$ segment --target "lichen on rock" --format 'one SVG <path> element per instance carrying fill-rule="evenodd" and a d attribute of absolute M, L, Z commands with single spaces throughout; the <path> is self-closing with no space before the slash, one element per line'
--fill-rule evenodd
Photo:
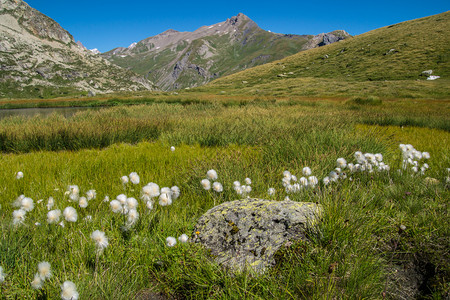
<path fill-rule="evenodd" d="M 274 264 L 274 253 L 285 243 L 292 240 L 307 240 L 307 231 L 312 229 L 317 223 L 322 210 L 320 205 L 313 203 L 306 203 L 290 201 L 275 201 L 260 199 L 244 199 L 223 203 L 207 211 L 198 221 L 194 230 L 193 242 L 200 243 L 210 250 L 215 261 L 235 271 L 242 271 L 248 268 L 261 274 L 268 267 Z"/>

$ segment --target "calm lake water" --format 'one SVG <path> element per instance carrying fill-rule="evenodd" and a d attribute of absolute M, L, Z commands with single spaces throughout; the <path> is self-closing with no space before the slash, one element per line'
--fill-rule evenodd
<path fill-rule="evenodd" d="M 0 109 L 0 120 L 7 117 L 14 116 L 19 116 L 32 117 L 39 114 L 39 115 L 46 116 L 56 112 L 57 113 L 64 116 L 64 117 L 69 118 L 76 113 L 80 111 L 90 110 L 99 108 L 81 107 L 63 107 L 61 108 L 34 108 L 12 109 Z"/>

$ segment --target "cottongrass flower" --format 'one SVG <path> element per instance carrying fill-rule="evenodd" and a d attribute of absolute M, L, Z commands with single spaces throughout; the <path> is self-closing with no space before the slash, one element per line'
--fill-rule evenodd
<path fill-rule="evenodd" d="M 203 179 L 201 182 L 201 184 L 205 190 L 210 190 L 211 188 L 211 184 L 209 180 L 207 179 Z"/>
<path fill-rule="evenodd" d="M 289 179 L 287 180 L 291 180 L 292 174 L 287 170 L 286 169 L 283 173 L 283 177 Z"/>
<path fill-rule="evenodd" d="M 306 187 L 308 184 L 308 179 L 304 177 L 302 177 L 299 179 L 299 183 L 304 187 Z"/>
<path fill-rule="evenodd" d="M 308 167 L 304 167 L 302 170 L 303 175 L 308 176 L 310 176 L 312 173 L 311 169 Z"/>
<path fill-rule="evenodd" d="M 62 290 L 61 297 L 64 300 L 78 300 L 79 296 L 79 294 L 76 289 L 76 285 L 73 282 L 69 281 L 65 281 L 61 287 Z"/>
<path fill-rule="evenodd" d="M 269 196 L 273 196 L 275 193 L 275 189 L 273 188 L 269 188 L 268 190 L 268 194 Z"/>
<path fill-rule="evenodd" d="M 290 201 L 289 195 L 288 197 L 287 195 L 284 199 L 284 201 Z"/>
<path fill-rule="evenodd" d="M 112 209 L 113 213 L 120 213 L 122 210 L 122 204 L 117 200 L 112 200 L 110 203 L 111 211 Z"/>
<path fill-rule="evenodd" d="M 32 282 L 31 283 L 32 287 L 35 289 L 41 289 L 43 285 L 43 281 L 39 275 L 39 273 L 36 273 Z"/>
<path fill-rule="evenodd" d="M 171 146 L 170 149 L 173 153 L 175 151 L 175 147 L 173 146 Z"/>
<path fill-rule="evenodd" d="M 16 225 L 23 224 L 26 215 L 26 211 L 22 209 L 17 210 L 13 211 L 13 225 Z"/>
<path fill-rule="evenodd" d="M 63 229 L 65 226 L 64 221 L 61 221 L 58 225 L 62 227 Z"/>
<path fill-rule="evenodd" d="M 236 187 L 240 187 L 241 185 L 239 181 L 234 181 L 233 183 L 233 187 L 236 188 Z"/>
<path fill-rule="evenodd" d="M 105 233 L 99 230 L 94 230 L 96 231 L 92 232 L 91 237 L 94 241 L 96 245 L 97 250 L 100 252 L 102 252 L 109 244 L 108 239 L 105 234 Z"/>
<path fill-rule="evenodd" d="M 175 238 L 170 236 L 166 238 L 166 244 L 168 247 L 172 247 L 176 245 L 176 243 L 177 243 Z"/>
<path fill-rule="evenodd" d="M 147 201 L 146 203 L 146 207 L 150 210 L 154 209 L 153 208 L 153 202 L 151 201 Z"/>
<path fill-rule="evenodd" d="M 52 210 L 47 213 L 47 221 L 49 224 L 58 223 L 61 215 L 61 211 L 58 209 L 54 210 Z"/>
<path fill-rule="evenodd" d="M 422 152 L 422 157 L 425 159 L 430 159 L 430 154 L 427 152 Z"/>
<path fill-rule="evenodd" d="M 177 186 L 173 186 L 172 188 L 171 186 L 172 196 L 171 194 L 172 200 L 176 200 L 180 195 L 180 188 Z"/>
<path fill-rule="evenodd" d="M 88 206 L 88 202 L 86 197 L 80 197 L 79 200 L 79 206 L 82 208 L 86 208 Z"/>
<path fill-rule="evenodd" d="M 244 181 L 246 184 L 247 185 L 253 184 L 252 183 L 252 182 L 250 178 L 245 178 Z"/>
<path fill-rule="evenodd" d="M 183 234 L 179 237 L 178 238 L 179 242 L 182 243 L 187 243 L 188 239 L 189 239 L 187 235 L 185 234 Z"/>
<path fill-rule="evenodd" d="M 20 195 L 13 203 L 12 205 L 15 207 L 21 207 L 22 203 L 22 201 L 25 197 L 25 195 Z"/>
<path fill-rule="evenodd" d="M 318 180 L 316 176 L 311 176 L 309 177 L 308 178 L 308 184 L 313 188 L 318 184 Z"/>
<path fill-rule="evenodd" d="M 109 195 L 108 197 L 107 194 L 103 200 L 104 203 L 105 201 L 105 203 L 110 201 Z"/>
<path fill-rule="evenodd" d="M 54 199 L 53 197 L 49 197 L 47 204 L 47 209 L 50 210 L 53 208 L 54 204 Z"/>
<path fill-rule="evenodd" d="M 139 214 L 136 209 L 131 209 L 128 211 L 127 220 L 127 225 L 130 227 L 135 224 L 138 220 L 139 218 Z"/>
<path fill-rule="evenodd" d="M 130 181 L 134 184 L 135 184 L 135 185 L 140 183 L 140 179 L 139 175 L 135 172 L 133 172 L 129 174 Z"/>
<path fill-rule="evenodd" d="M 327 177 L 323 178 L 323 183 L 325 186 L 329 184 L 330 183 L 330 179 L 327 175 Z"/>
<path fill-rule="evenodd" d="M 172 204 L 172 199 L 170 194 L 168 193 L 161 193 L 160 197 L 159 198 L 159 204 L 162 206 L 167 206 Z"/>
<path fill-rule="evenodd" d="M 1 285 L 4 281 L 6 277 L 6 274 L 4 272 L 3 267 L 0 266 L 0 283 Z"/>
<path fill-rule="evenodd" d="M 116 199 L 123 205 L 125 205 L 127 200 L 127 196 L 125 194 L 121 194 L 117 196 Z"/>
<path fill-rule="evenodd" d="M 347 161 L 343 158 L 338 158 L 336 164 L 337 162 L 337 167 L 340 168 L 345 168 L 347 165 Z"/>
<path fill-rule="evenodd" d="M 120 178 L 123 185 L 126 185 L 129 181 L 129 180 L 128 176 L 125 175 Z"/>
<path fill-rule="evenodd" d="M 136 209 L 138 206 L 138 202 L 135 198 L 129 197 L 131 198 L 127 198 L 126 203 L 127 208 L 130 209 Z"/>
<path fill-rule="evenodd" d="M 21 204 L 21 208 L 26 211 L 29 212 L 34 209 L 34 203 L 32 199 L 27 197 L 26 197 L 22 199 Z"/>
<path fill-rule="evenodd" d="M 69 206 L 64 209 L 63 214 L 66 221 L 71 222 L 76 222 L 78 217 L 76 209 L 70 206 Z"/>
<path fill-rule="evenodd" d="M 212 180 L 216 180 L 218 179 L 218 175 L 216 171 L 214 169 L 210 169 L 212 170 L 207 171 L 207 178 Z"/>
<path fill-rule="evenodd" d="M 17 180 L 22 179 L 24 175 L 23 172 L 20 171 L 16 173 L 16 178 Z"/>
<path fill-rule="evenodd" d="M 73 201 L 78 201 L 80 190 L 78 186 L 76 185 L 69 185 L 69 191 L 68 189 L 69 195 L 69 199 Z"/>
<path fill-rule="evenodd" d="M 214 182 L 212 188 L 213 186 L 213 189 L 214 191 L 219 193 L 223 191 L 223 187 L 221 183 L 217 182 Z"/>
<path fill-rule="evenodd" d="M 87 191 L 86 193 L 86 197 L 88 201 L 89 201 L 96 198 L 96 190 L 90 189 L 92 190 Z"/>
<path fill-rule="evenodd" d="M 44 281 L 52 276 L 51 270 L 51 266 L 49 262 L 43 261 L 38 264 L 38 270 L 40 278 Z"/>
<path fill-rule="evenodd" d="M 141 195 L 141 199 L 146 202 L 151 200 L 152 198 L 157 197 L 160 195 L 160 189 L 158 185 L 155 183 L 151 182 L 142 188 Z"/>

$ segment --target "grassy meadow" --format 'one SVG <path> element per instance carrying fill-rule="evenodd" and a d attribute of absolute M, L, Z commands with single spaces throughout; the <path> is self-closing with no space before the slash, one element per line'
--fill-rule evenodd
<path fill-rule="evenodd" d="M 449 237 L 449 197 L 450 139 L 449 102 L 445 100 L 381 100 L 375 97 L 355 97 L 347 99 L 269 98 L 210 96 L 188 93 L 133 106 L 121 106 L 81 112 L 67 119 L 56 114 L 46 117 L 12 117 L 0 120 L 0 228 L 0 265 L 6 275 L 0 287 L 0 299 L 60 299 L 62 282 L 69 280 L 75 284 L 80 299 L 229 299 L 445 299 L 450 294 Z M 214 263 L 206 250 L 195 244 L 178 242 L 173 248 L 166 245 L 166 237 L 191 236 L 197 219 L 216 204 L 241 198 L 233 189 L 234 180 L 243 181 L 247 176 L 252 180 L 250 197 L 283 200 L 287 195 L 291 200 L 318 202 L 324 207 L 324 214 L 316 232 L 310 234 L 309 241 L 297 242 L 280 250 L 276 256 L 277 265 L 258 277 L 250 272 L 234 274 Z M 355 151 L 383 154 L 383 161 L 390 166 L 390 171 L 352 172 L 344 170 L 348 177 L 326 185 L 321 180 L 336 168 L 336 160 L 341 157 L 355 164 Z M 162 187 L 179 186 L 181 195 L 171 205 L 161 206 L 155 197 L 152 210 L 140 199 L 143 187 L 151 181 Z M 283 171 L 288 170 L 299 178 L 307 165 L 320 182 L 315 188 L 288 194 L 282 184 Z M 402 171 L 401 143 L 413 145 L 417 150 L 429 152 L 428 168 L 424 174 L 415 173 L 410 166 Z M 127 215 L 113 213 L 109 202 L 121 194 L 137 199 L 139 219 L 132 225 L 127 224 Z M 49 224 L 47 218 L 49 196 L 54 198 L 54 209 L 64 210 L 68 206 L 75 207 L 78 221 Z M 27 213 L 22 223 L 13 225 L 14 202 L 21 195 L 32 198 L 35 208 Z M 84 209 L 71 200 L 67 192 L 70 185 L 78 185 L 81 197 L 90 190 L 96 190 L 96 196 Z M 41 261 L 50 262 L 52 275 L 39 290 L 34 288 L 31 283 Z M 204 190 L 200 183 L 210 169 L 215 169 L 224 188 L 220 193 Z M 91 236 L 94 230 L 103 230 L 110 244 L 100 253 Z M 123 184 L 120 178 L 133 172 L 139 174 L 140 182 Z M 272 197 L 266 193 L 271 186 L 277 191 Z M 15 179 L 18 171 L 23 172 L 23 178 Z"/>

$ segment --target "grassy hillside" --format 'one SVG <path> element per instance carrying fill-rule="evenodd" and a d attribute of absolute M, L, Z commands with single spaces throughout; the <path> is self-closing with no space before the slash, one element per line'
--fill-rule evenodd
<path fill-rule="evenodd" d="M 343 95 L 376 94 L 388 97 L 428 97 L 447 98 L 450 93 L 448 77 L 450 77 L 450 37 L 447 33 L 450 29 L 450 11 L 441 14 L 388 26 L 326 46 L 299 53 L 278 61 L 259 66 L 233 75 L 221 78 L 200 89 L 204 91 L 220 91 L 256 94 L 282 94 L 318 96 L 329 95 Z M 426 82 L 425 70 L 433 70 L 433 75 L 438 75 L 442 78 L 432 82 Z"/>

